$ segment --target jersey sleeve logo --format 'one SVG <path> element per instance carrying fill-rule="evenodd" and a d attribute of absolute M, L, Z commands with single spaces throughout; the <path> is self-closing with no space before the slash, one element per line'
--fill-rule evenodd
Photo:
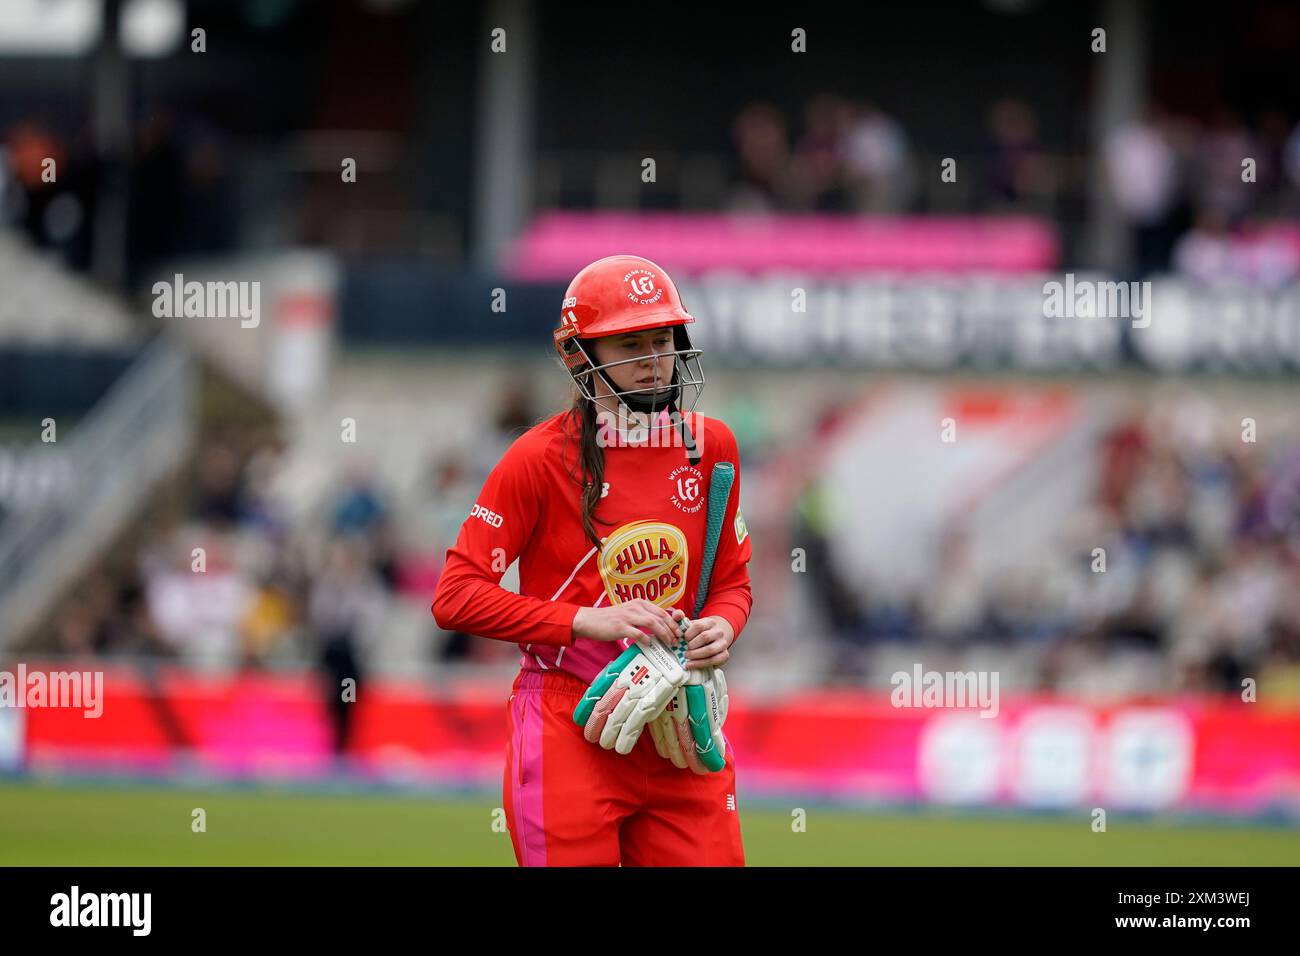
<path fill-rule="evenodd" d="M 738 546 L 748 535 L 748 530 L 742 513 L 738 507 L 734 522 L 734 529 Z"/>
<path fill-rule="evenodd" d="M 501 527 L 504 519 L 503 515 L 492 511 L 486 507 L 475 502 L 472 507 L 469 514 L 469 518 L 477 518 L 483 521 L 492 527 L 497 528 Z"/>

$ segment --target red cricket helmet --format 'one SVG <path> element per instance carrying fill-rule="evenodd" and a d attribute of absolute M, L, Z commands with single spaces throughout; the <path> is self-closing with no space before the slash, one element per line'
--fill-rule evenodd
<path fill-rule="evenodd" d="M 700 350 L 693 347 L 685 326 L 696 321 L 682 303 L 676 287 L 664 269 L 648 259 L 632 255 L 618 255 L 600 259 L 583 268 L 570 283 L 562 304 L 560 324 L 553 333 L 555 347 L 571 376 L 588 400 L 597 401 L 592 385 L 594 376 L 600 374 L 611 390 L 631 410 L 653 414 L 662 410 L 685 414 L 697 403 L 705 381 L 699 363 Z M 644 356 L 605 364 L 598 364 L 589 345 L 592 338 L 666 327 L 672 328 L 674 339 L 674 372 L 668 388 L 619 390 L 604 371 L 615 365 L 643 360 Z M 683 391 L 688 388 L 695 390 L 688 405 L 682 409 Z"/>

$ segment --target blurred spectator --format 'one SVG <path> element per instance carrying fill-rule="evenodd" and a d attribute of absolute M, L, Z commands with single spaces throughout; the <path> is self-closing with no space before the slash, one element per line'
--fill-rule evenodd
<path fill-rule="evenodd" d="M 1269 289 L 1281 288 L 1300 274 L 1300 248 L 1295 240 L 1278 231 L 1261 229 L 1231 231 L 1224 215 L 1212 207 L 1207 207 L 1200 212 L 1193 228 L 1178 240 L 1173 253 L 1173 268 L 1180 276 L 1201 283 L 1241 282 Z"/>
<path fill-rule="evenodd" d="M 1030 209 L 1051 193 L 1053 176 L 1049 160 L 1039 141 L 1037 120 L 1029 106 L 1018 98 L 1002 98 L 995 103 L 989 111 L 985 185 L 987 200 L 992 209 Z"/>
<path fill-rule="evenodd" d="M 1099 503 L 1105 508 L 1113 512 L 1122 512 L 1146 454 L 1147 446 L 1146 436 L 1137 419 L 1128 419 L 1116 423 L 1104 436 L 1100 451 L 1100 466 Z"/>
<path fill-rule="evenodd" d="M 278 439 L 272 438 L 261 442 L 244 462 L 238 490 L 237 511 L 241 524 L 271 536 L 281 536 L 287 532 L 287 524 L 273 493 L 273 488 L 284 463 L 284 447 Z"/>
<path fill-rule="evenodd" d="M 290 635 L 298 617 L 297 598 L 293 584 L 286 574 L 272 574 L 259 583 L 250 601 L 248 609 L 241 623 L 241 659 L 246 666 L 257 666 L 274 654 L 279 647 Z"/>
<path fill-rule="evenodd" d="M 229 147 L 225 134 L 214 125 L 192 117 L 186 125 L 182 147 L 184 154 L 182 190 L 187 213 L 182 219 L 177 249 L 183 253 L 227 251 L 236 248 L 236 231 L 231 212 L 235 208 Z"/>
<path fill-rule="evenodd" d="M 1227 220 L 1221 212 L 1207 207 L 1199 213 L 1192 229 L 1179 239 L 1173 253 L 1173 265 L 1176 272 L 1185 278 L 1204 283 L 1216 282 L 1230 277 L 1233 271 L 1231 263 L 1231 241 L 1227 228 Z"/>
<path fill-rule="evenodd" d="M 1296 122 L 1287 138 L 1283 147 L 1281 162 L 1289 197 L 1283 204 L 1283 213 L 1293 216 L 1300 216 L 1300 122 Z"/>
<path fill-rule="evenodd" d="M 909 147 L 904 131 L 899 123 L 870 102 L 863 102 L 845 136 L 844 157 L 846 177 L 854 198 L 853 205 L 858 211 L 874 214 L 899 213 L 907 208 L 912 189 Z"/>
<path fill-rule="evenodd" d="M 984 591 L 978 572 L 969 556 L 968 536 L 959 524 L 947 529 L 944 542 L 940 550 L 935 586 L 922 595 L 920 608 L 934 640 L 946 645 L 959 645 L 976 636 L 984 605 Z"/>
<path fill-rule="evenodd" d="M 348 468 L 347 485 L 332 511 L 331 530 L 334 535 L 344 539 L 356 539 L 358 552 L 388 591 L 396 591 L 399 584 L 399 544 L 388 505 L 369 466 L 353 463 Z"/>
<path fill-rule="evenodd" d="M 183 153 L 178 141 L 175 116 L 168 110 L 158 109 L 149 114 L 136 128 L 135 154 L 130 169 L 129 195 L 131 199 L 127 229 L 127 239 L 132 280 L 137 280 L 146 275 L 150 267 L 178 251 L 183 218 L 175 212 L 184 205 L 183 179 L 185 172 Z"/>
<path fill-rule="evenodd" d="M 836 95 L 824 94 L 811 99 L 804 110 L 804 131 L 796 147 L 792 163 L 793 189 L 800 207 L 820 212 L 843 212 L 852 208 L 845 172 L 845 139 L 852 117 L 852 109 L 846 101 Z"/>
<path fill-rule="evenodd" d="M 460 454 L 454 454 L 431 464 L 430 473 L 426 481 L 427 494 L 420 509 L 422 520 L 420 526 L 433 551 L 432 560 L 434 564 L 432 578 L 411 591 L 422 599 L 433 593 L 445 558 L 446 550 L 454 545 L 478 487 L 471 479 L 468 464 Z M 450 632 L 441 650 L 441 659 L 452 661 L 467 659 L 471 654 L 475 643 L 471 635 L 458 631 Z"/>
<path fill-rule="evenodd" d="M 315 639 L 321 671 L 323 698 L 334 730 L 333 749 L 340 755 L 346 752 L 350 739 L 355 703 L 361 699 L 363 674 L 359 651 L 365 636 L 378 632 L 384 597 L 381 584 L 365 563 L 358 542 L 338 541 L 329 546 L 325 562 L 312 587 L 308 604 L 308 624 Z M 350 694 L 343 681 L 352 681 Z"/>
<path fill-rule="evenodd" d="M 57 173 L 61 170 L 66 170 L 67 154 L 63 144 L 42 124 L 35 121 L 23 121 L 12 126 L 5 137 L 8 162 L 16 190 L 17 210 L 22 223 L 32 240 L 39 245 L 47 245 L 46 212 L 61 189 Z"/>
<path fill-rule="evenodd" d="M 1263 112 L 1257 123 L 1255 140 L 1258 148 L 1257 163 L 1257 184 L 1262 195 L 1255 212 L 1270 216 L 1284 215 L 1287 180 L 1285 168 L 1285 156 L 1290 126 L 1286 114 L 1278 109 L 1270 109 Z"/>
<path fill-rule="evenodd" d="M 808 484 L 796 503 L 795 522 L 792 539 L 796 546 L 802 548 L 806 563 L 805 579 L 812 589 L 831 643 L 832 661 L 827 673 L 852 680 L 865 674 L 866 662 L 867 632 L 857 594 L 841 574 L 833 550 L 833 544 L 828 533 L 832 518 L 825 485 L 814 477 Z"/>
<path fill-rule="evenodd" d="M 243 463 L 233 441 L 223 437 L 213 437 L 202 444 L 194 459 L 193 482 L 195 501 L 192 514 L 200 521 L 211 521 L 223 526 L 235 523 L 240 517 L 239 499 Z"/>
<path fill-rule="evenodd" d="M 189 664 L 208 667 L 229 667 L 238 662 L 240 630 L 254 596 L 252 582 L 235 564 L 231 541 L 223 534 L 192 528 L 168 548 L 174 557 L 156 563 L 147 572 L 145 589 L 149 613 L 163 638 L 176 647 Z M 193 557 L 189 544 L 202 541 L 202 559 Z"/>
<path fill-rule="evenodd" d="M 1300 447 L 1294 447 L 1280 452 L 1277 457 L 1271 483 L 1266 492 L 1264 507 L 1268 525 L 1275 532 L 1288 537 L 1300 544 Z M 1293 558 L 1300 558 L 1300 554 L 1295 554 Z"/>
<path fill-rule="evenodd" d="M 90 148 L 88 130 L 82 129 L 71 142 L 35 120 L 24 120 L 13 125 L 0 139 L 0 220 L 19 224 L 37 247 L 59 249 L 68 265 L 84 269 L 89 263 L 92 230 L 90 224 L 96 201 L 97 166 Z"/>
<path fill-rule="evenodd" d="M 789 177 L 790 154 L 786 121 L 780 111 L 770 104 L 756 103 L 745 108 L 735 120 L 732 132 L 738 167 L 737 180 L 730 203 L 733 208 L 741 210 L 774 211 L 787 207 L 790 188 Z"/>
<path fill-rule="evenodd" d="M 1107 179 L 1119 211 L 1130 231 L 1135 260 L 1134 265 L 1139 277 L 1166 268 L 1179 225 L 1175 218 L 1179 197 L 1178 162 L 1160 111 L 1150 106 L 1137 120 L 1111 131 L 1103 148 Z"/>
<path fill-rule="evenodd" d="M 1245 158 L 1259 156 L 1258 142 L 1248 129 L 1239 113 L 1221 106 L 1215 112 L 1211 122 L 1200 138 L 1195 153 L 1197 161 L 1194 194 L 1197 207 L 1230 222 L 1247 213 L 1259 189 L 1258 183 L 1244 183 L 1242 163 Z"/>
<path fill-rule="evenodd" d="M 1278 613 L 1269 630 L 1266 647 L 1259 662 L 1259 684 L 1265 701 L 1272 706 L 1283 701 L 1300 701 L 1300 589 L 1289 588 L 1280 595 Z M 1300 570 L 1292 563 L 1290 569 L 1293 581 Z"/>
<path fill-rule="evenodd" d="M 331 530 L 338 535 L 367 535 L 379 528 L 387 517 L 387 509 L 368 469 L 355 464 L 349 468 L 346 487 L 332 510 Z"/>
<path fill-rule="evenodd" d="M 424 485 L 426 492 L 421 509 L 426 519 L 421 526 L 425 533 L 422 537 L 441 551 L 453 545 L 479 487 L 474 481 L 469 464 L 461 454 L 453 453 L 431 463 Z"/>

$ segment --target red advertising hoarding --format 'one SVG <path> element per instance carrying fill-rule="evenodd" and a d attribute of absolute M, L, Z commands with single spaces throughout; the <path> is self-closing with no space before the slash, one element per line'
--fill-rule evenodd
<path fill-rule="evenodd" d="M 751 795 L 804 795 L 844 801 L 1047 808 L 1105 807 L 1112 809 L 1300 814 L 1300 709 L 1271 709 L 1261 704 L 1199 697 L 1092 704 L 1049 696 L 1002 699 L 994 717 L 972 710 L 892 706 L 887 691 L 815 690 L 773 701 L 747 700 L 742 687 L 734 693 L 726 732 L 736 752 L 741 785 Z M 311 778 L 337 771 L 323 689 L 314 674 L 201 676 L 174 668 L 147 673 L 117 668 L 105 672 L 103 714 L 96 719 L 75 708 L 7 708 L 11 762 L 35 772 L 185 772 L 240 777 Z M 507 678 L 499 682 L 457 683 L 452 690 L 434 692 L 423 685 L 371 681 L 359 687 L 348 759 L 350 771 L 380 779 L 455 786 L 499 786 L 506 735 Z"/>

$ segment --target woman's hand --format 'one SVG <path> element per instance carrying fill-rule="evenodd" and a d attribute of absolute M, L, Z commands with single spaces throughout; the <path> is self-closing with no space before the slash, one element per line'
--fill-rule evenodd
<path fill-rule="evenodd" d="M 699 618 L 691 622 L 684 636 L 688 640 L 687 661 L 687 670 L 696 670 L 708 667 L 719 667 L 726 663 L 729 658 L 729 648 L 735 639 L 734 632 L 730 623 L 720 616 L 708 616 Z"/>
<path fill-rule="evenodd" d="M 671 645 L 680 638 L 677 623 L 685 618 L 685 613 L 679 609 L 667 610 L 647 600 L 635 599 L 624 603 L 601 607 L 581 607 L 574 619 L 572 627 L 575 637 L 583 637 L 600 641 L 636 640 L 647 634 L 652 634 Z"/>

